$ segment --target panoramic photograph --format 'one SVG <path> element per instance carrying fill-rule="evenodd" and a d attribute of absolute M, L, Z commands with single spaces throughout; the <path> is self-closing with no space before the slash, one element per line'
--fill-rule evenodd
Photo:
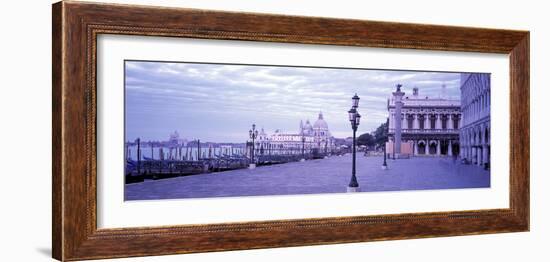
<path fill-rule="evenodd" d="M 490 188 L 490 82 L 490 73 L 417 71 L 269 65 L 258 65 L 157 61 L 126 60 L 124 64 L 125 120 L 125 140 L 124 201 L 146 200 L 287 195 L 479 188 Z"/>

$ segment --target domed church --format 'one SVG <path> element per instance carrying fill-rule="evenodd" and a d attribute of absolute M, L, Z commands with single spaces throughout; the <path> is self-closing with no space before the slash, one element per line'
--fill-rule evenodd
<path fill-rule="evenodd" d="M 306 121 L 306 125 L 301 130 L 302 133 L 306 133 L 310 136 L 312 136 L 314 141 L 317 145 L 317 148 L 321 148 L 328 143 L 332 145 L 332 136 L 329 130 L 327 122 L 324 120 L 322 112 L 319 112 L 318 118 L 312 126 L 309 124 L 309 120 Z"/>
<path fill-rule="evenodd" d="M 297 133 L 287 133 L 277 130 L 271 135 L 266 135 L 264 130 L 261 131 L 262 135 L 258 139 L 259 146 L 274 146 L 275 148 L 288 149 L 299 149 L 303 146 L 307 149 L 317 149 L 322 152 L 329 153 L 334 147 L 334 139 L 329 130 L 327 122 L 324 119 L 322 112 L 319 112 L 318 118 L 312 126 L 308 118 L 304 124 L 303 120 L 300 121 L 299 132 Z"/>

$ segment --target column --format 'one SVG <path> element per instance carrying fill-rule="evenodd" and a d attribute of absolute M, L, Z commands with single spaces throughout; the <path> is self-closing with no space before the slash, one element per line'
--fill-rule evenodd
<path fill-rule="evenodd" d="M 436 118 L 435 129 L 440 129 L 442 128 L 441 123 L 442 119 L 441 121 L 441 116 L 440 114 L 436 114 Z"/>
<path fill-rule="evenodd" d="M 476 151 L 475 157 L 476 165 L 480 165 L 480 152 L 478 146 L 475 146 L 475 153 Z"/>
<path fill-rule="evenodd" d="M 417 140 L 413 140 L 413 156 L 414 156 L 418 155 L 418 147 L 417 149 L 418 145 L 418 141 Z"/>
<path fill-rule="evenodd" d="M 485 159 L 486 161 L 484 162 L 490 165 L 490 145 L 486 145 L 486 147 L 485 145 L 486 149 L 485 153 L 486 151 Z"/>
<path fill-rule="evenodd" d="M 482 166 L 486 165 L 484 164 L 488 162 L 487 159 L 487 149 L 486 145 L 483 145 L 482 148 Z"/>
<path fill-rule="evenodd" d="M 452 156 L 452 142 L 450 139 L 448 142 L 448 148 L 447 152 L 448 150 L 447 154 L 448 156 Z"/>
<path fill-rule="evenodd" d="M 474 156 L 474 161 L 472 161 L 476 164 L 474 165 L 478 165 L 479 164 L 478 159 L 479 161 L 478 154 L 478 150 L 477 146 L 474 146 L 474 153 L 475 151 L 473 158 Z"/>
<path fill-rule="evenodd" d="M 481 103 L 479 95 L 476 103 L 476 119 L 479 119 L 481 116 Z"/>
<path fill-rule="evenodd" d="M 472 145 L 470 149 L 471 153 L 470 161 L 473 165 L 476 161 L 476 154 L 475 156 L 476 150 L 475 152 L 476 148 L 473 146 Z"/>
<path fill-rule="evenodd" d="M 427 118 L 428 120 L 428 114 L 423 114 L 423 121 L 422 119 L 424 129 L 429 129 L 427 126 L 427 121 L 428 123 Z"/>
<path fill-rule="evenodd" d="M 481 166 L 483 165 L 483 156 L 482 147 L 480 146 L 478 146 L 478 165 Z"/>
<path fill-rule="evenodd" d="M 439 140 L 437 140 L 437 150 L 436 155 L 440 156 L 441 154 L 441 141 Z"/>
<path fill-rule="evenodd" d="M 419 118 L 418 116 L 420 115 L 414 114 L 413 115 L 413 129 L 419 129 Z"/>
<path fill-rule="evenodd" d="M 394 147 L 395 149 L 395 153 L 398 154 L 401 152 L 401 123 L 402 125 L 401 116 L 400 110 L 401 111 L 400 104 L 399 107 L 396 111 L 397 111 L 395 115 L 395 143 Z"/>
<path fill-rule="evenodd" d="M 477 159 L 478 161 L 477 148 L 476 146 L 473 146 L 473 153 L 472 157 L 474 158 L 473 160 L 473 164 L 474 162 L 477 165 L 478 164 Z"/>
<path fill-rule="evenodd" d="M 405 93 L 401 91 L 400 87 L 402 86 L 398 83 L 396 91 L 392 93 L 394 97 L 395 109 L 395 153 L 398 157 L 401 153 L 401 132 L 402 124 L 403 118 L 402 120 L 401 114 L 403 103 L 401 100 Z"/>
<path fill-rule="evenodd" d="M 481 102 L 482 100 L 481 105 L 482 109 L 481 112 L 482 112 L 481 116 L 483 117 L 487 114 L 485 114 L 486 110 L 486 97 L 484 93 L 481 96 Z"/>
<path fill-rule="evenodd" d="M 474 99 L 474 104 L 472 105 L 474 105 L 473 109 L 473 113 L 474 119 L 479 119 L 478 112 L 479 112 L 478 107 L 478 103 L 477 96 L 475 101 Z"/>

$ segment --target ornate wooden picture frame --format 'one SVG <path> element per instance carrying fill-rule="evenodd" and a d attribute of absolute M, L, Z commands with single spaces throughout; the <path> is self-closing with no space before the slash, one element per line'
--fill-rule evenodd
<path fill-rule="evenodd" d="M 52 90 L 53 206 L 52 237 L 53 257 L 60 260 L 76 260 L 246 249 L 432 237 L 528 231 L 529 227 L 529 31 L 490 29 L 305 17 L 212 11 L 188 9 L 87 3 L 70 1 L 53 4 L 53 40 L 52 55 L 53 71 Z M 97 106 L 96 92 L 97 40 L 99 34 L 155 36 L 331 45 L 491 53 L 509 54 L 510 63 L 510 139 L 509 208 L 466 211 L 398 214 L 231 223 L 109 229 L 97 228 L 96 110 Z"/>

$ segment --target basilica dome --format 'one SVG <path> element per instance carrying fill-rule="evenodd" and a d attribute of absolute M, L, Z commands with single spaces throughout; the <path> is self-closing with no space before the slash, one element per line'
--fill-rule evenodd
<path fill-rule="evenodd" d="M 311 130 L 312 128 L 311 124 L 310 124 L 309 120 L 307 120 L 305 125 L 303 127 L 304 130 Z"/>
<path fill-rule="evenodd" d="M 323 120 L 323 115 L 321 111 L 317 120 L 314 124 L 313 127 L 315 129 L 323 129 L 328 130 L 328 125 L 324 119 Z"/>
<path fill-rule="evenodd" d="M 177 131 L 178 130 L 174 131 L 174 132 L 170 134 L 169 141 L 175 141 L 179 140 L 179 133 Z"/>

